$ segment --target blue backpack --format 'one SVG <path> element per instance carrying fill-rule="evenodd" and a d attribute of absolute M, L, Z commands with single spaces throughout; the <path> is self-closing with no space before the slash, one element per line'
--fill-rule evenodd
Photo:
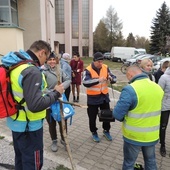
<path fill-rule="evenodd" d="M 70 126 L 72 122 L 72 117 L 75 113 L 75 111 L 71 104 L 67 104 L 63 103 L 62 106 L 63 104 L 63 110 L 64 118 L 65 120 L 69 118 L 70 118 Z M 51 117 L 52 115 L 53 119 L 59 122 L 61 121 L 60 109 L 60 105 L 59 101 L 57 101 L 53 104 L 52 104 L 50 108 L 51 108 L 52 112 L 51 113 Z M 63 101 L 67 101 L 65 94 L 62 94 L 62 99 Z"/>

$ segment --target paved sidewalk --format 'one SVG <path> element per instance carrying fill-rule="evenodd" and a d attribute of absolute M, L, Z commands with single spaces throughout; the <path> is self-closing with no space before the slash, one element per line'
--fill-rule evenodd
<path fill-rule="evenodd" d="M 73 118 L 72 126 L 68 125 L 68 137 L 72 152 L 73 161 L 76 166 L 76 170 L 121 170 L 123 159 L 123 143 L 121 129 L 121 123 L 117 121 L 111 123 L 111 128 L 110 132 L 113 138 L 112 142 L 107 141 L 104 137 L 102 133 L 102 123 L 97 121 L 98 131 L 99 136 L 101 139 L 101 143 L 96 143 L 92 141 L 91 134 L 89 130 L 88 123 L 88 118 L 86 110 L 81 108 L 75 107 L 76 113 Z M 51 140 L 49 135 L 47 123 L 45 121 L 44 130 L 44 156 L 45 158 L 43 170 L 53 170 L 57 165 L 62 164 L 67 167 L 71 169 L 70 160 L 66 151 L 64 147 L 60 142 L 60 135 L 58 132 L 58 144 L 59 150 L 55 153 L 50 151 Z M 166 138 L 167 154 L 166 158 L 161 157 L 159 153 L 159 149 L 160 145 L 158 143 L 156 146 L 156 156 L 157 160 L 158 170 L 170 170 L 170 159 L 169 155 L 170 151 L 170 129 L 168 125 Z M 4 135 L 5 139 L 0 140 L 0 151 L 2 151 L 4 147 L 4 140 L 8 142 L 12 141 L 11 137 L 11 133 L 6 126 L 4 120 L 0 120 L 0 136 Z M 0 158 L 0 162 L 12 164 L 15 163 L 13 159 L 14 155 L 13 151 L 11 151 L 12 147 L 9 145 L 7 149 L 10 149 L 10 155 L 11 159 L 10 160 L 6 159 L 6 160 L 2 159 L 4 155 L 3 156 L 1 152 Z M 82 87 L 81 92 L 80 100 L 80 104 L 86 105 L 86 101 L 85 88 Z M 136 162 L 143 164 L 142 154 L 140 154 Z M 114 96 L 116 99 L 120 96 L 118 92 L 114 91 Z M 111 100 L 111 106 L 113 107 L 115 101 Z M 112 99 L 112 93 L 110 90 L 110 96 Z M 72 94 L 70 98 L 72 100 Z M 0 167 L 1 170 L 3 169 Z"/>

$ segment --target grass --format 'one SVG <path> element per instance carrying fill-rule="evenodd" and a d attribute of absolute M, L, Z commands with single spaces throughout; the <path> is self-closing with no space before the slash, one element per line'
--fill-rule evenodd
<path fill-rule="evenodd" d="M 0 136 L 0 139 L 4 139 L 4 136 Z"/>
<path fill-rule="evenodd" d="M 70 170 L 70 169 L 63 166 L 64 165 L 60 165 L 55 169 L 58 170 Z"/>
<path fill-rule="evenodd" d="M 120 70 L 120 69 L 122 65 L 122 63 L 114 62 L 113 62 L 109 60 L 104 60 L 104 64 L 108 65 L 108 67 L 112 70 L 116 69 Z M 91 57 L 87 57 L 85 58 L 81 58 L 84 62 L 84 68 L 86 68 L 93 60 L 93 58 Z"/>

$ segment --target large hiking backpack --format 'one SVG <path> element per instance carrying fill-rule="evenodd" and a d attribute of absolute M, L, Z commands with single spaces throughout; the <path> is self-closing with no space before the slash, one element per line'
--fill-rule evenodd
<path fill-rule="evenodd" d="M 11 116 L 19 112 L 19 110 L 23 109 L 25 108 L 21 105 L 25 102 L 24 98 L 19 102 L 17 102 L 14 98 L 11 86 L 10 75 L 10 71 L 11 71 L 22 64 L 28 63 L 31 62 L 31 63 L 34 61 L 27 59 L 19 53 L 17 52 L 14 53 L 20 58 L 24 60 L 10 67 L 7 67 L 2 64 L 0 66 L 0 118 L 3 118 Z"/>

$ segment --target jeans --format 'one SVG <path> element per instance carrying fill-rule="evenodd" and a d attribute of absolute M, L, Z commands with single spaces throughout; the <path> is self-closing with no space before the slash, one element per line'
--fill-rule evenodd
<path fill-rule="evenodd" d="M 145 170 L 157 170 L 156 160 L 155 153 L 155 145 L 149 146 L 139 146 L 128 143 L 125 140 L 124 142 L 124 146 L 123 150 L 124 154 L 124 160 L 122 170 L 134 170 L 134 165 L 140 151 L 142 150 L 144 161 L 145 164 L 144 167 Z"/>

